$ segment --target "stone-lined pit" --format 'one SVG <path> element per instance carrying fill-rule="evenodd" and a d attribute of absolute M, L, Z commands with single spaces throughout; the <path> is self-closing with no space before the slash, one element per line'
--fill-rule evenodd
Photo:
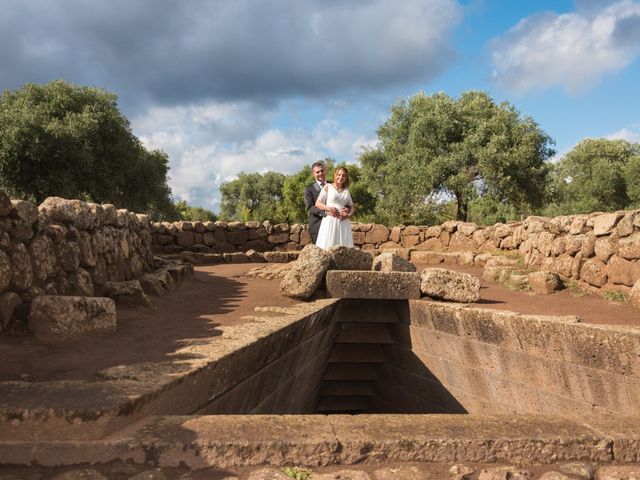
<path fill-rule="evenodd" d="M 3 382 L 0 399 L 3 427 L 0 431 L 0 463 L 53 465 L 122 460 L 141 462 L 229 465 L 288 464 L 294 457 L 315 465 L 383 460 L 434 461 L 443 459 L 492 462 L 526 458 L 532 462 L 548 463 L 558 459 L 590 459 L 596 461 L 637 461 L 640 441 L 637 431 L 640 384 L 639 329 L 583 324 L 575 318 L 527 315 L 427 300 L 328 299 L 284 309 L 264 309 L 249 323 L 224 328 L 221 341 L 191 345 L 180 350 L 174 361 L 117 367 L 102 371 L 100 381 Z M 315 413 L 361 413 L 355 416 L 333 415 L 326 417 Z M 270 451 L 291 451 L 291 455 L 264 456 Z M 298 431 L 300 421 L 306 430 Z"/>

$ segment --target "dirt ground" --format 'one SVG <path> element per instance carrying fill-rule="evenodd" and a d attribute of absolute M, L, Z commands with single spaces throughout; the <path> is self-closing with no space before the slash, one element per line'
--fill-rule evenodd
<path fill-rule="evenodd" d="M 250 278 L 242 276 L 256 264 L 226 264 L 197 267 L 195 275 L 170 294 L 163 297 L 151 297 L 153 308 L 132 307 L 118 309 L 118 328 L 117 333 L 102 337 L 92 337 L 55 346 L 47 345 L 29 337 L 16 338 L 0 334 L 0 381 L 15 380 L 42 381 L 91 379 L 99 370 L 118 365 L 170 360 L 177 349 L 189 344 L 220 335 L 219 326 L 243 323 L 243 316 L 252 314 L 257 306 L 290 306 L 299 303 L 279 294 L 279 281 Z M 640 326 L 640 312 L 627 304 L 616 304 L 594 295 L 577 296 L 569 290 L 546 296 L 508 290 L 495 284 L 483 282 L 480 300 L 477 305 L 482 307 L 535 314 L 560 315 L 578 315 L 584 322 Z M 447 266 L 480 276 L 482 269 Z"/>

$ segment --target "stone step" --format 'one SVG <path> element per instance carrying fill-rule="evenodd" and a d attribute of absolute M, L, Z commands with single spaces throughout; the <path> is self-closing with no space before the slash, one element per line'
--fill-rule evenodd
<path fill-rule="evenodd" d="M 323 383 L 320 392 L 320 396 L 374 396 L 374 388 L 371 381 L 327 381 Z"/>
<path fill-rule="evenodd" d="M 325 381 L 336 380 L 361 381 L 376 380 L 378 379 L 378 372 L 376 366 L 372 364 L 342 363 L 334 363 L 329 365 L 325 373 L 324 379 Z"/>
<path fill-rule="evenodd" d="M 352 414 L 369 412 L 370 406 L 370 397 L 364 396 L 327 396 L 321 398 L 317 409 L 318 413 L 347 413 Z"/>
<path fill-rule="evenodd" d="M 345 343 L 343 344 L 335 344 L 329 361 L 331 363 L 384 363 L 385 359 L 383 346 L 379 344 L 351 344 Z"/>
<path fill-rule="evenodd" d="M 380 344 L 390 344 L 394 342 L 389 334 L 386 324 L 376 323 L 342 323 L 338 325 L 339 329 L 338 334 L 334 343 L 357 343 Z"/>

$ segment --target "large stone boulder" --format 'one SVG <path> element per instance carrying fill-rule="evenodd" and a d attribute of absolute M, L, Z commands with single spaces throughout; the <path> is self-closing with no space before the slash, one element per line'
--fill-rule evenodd
<path fill-rule="evenodd" d="M 469 274 L 441 268 L 427 268 L 421 272 L 421 290 L 423 294 L 433 298 L 466 303 L 479 301 L 480 297 L 480 290 L 481 282 L 479 278 Z"/>
<path fill-rule="evenodd" d="M 640 309 L 640 280 L 638 280 L 634 285 L 631 290 L 630 295 L 630 299 L 631 303 L 635 308 Z"/>
<path fill-rule="evenodd" d="M 327 251 L 312 244 L 309 244 L 303 248 L 297 260 L 291 269 L 285 276 L 280 285 L 280 291 L 283 295 L 301 300 L 306 300 L 312 295 L 321 283 L 328 269 L 331 262 L 331 254 Z"/>
<path fill-rule="evenodd" d="M 369 253 L 358 248 L 343 246 L 333 246 L 328 249 L 331 256 L 330 270 L 371 270 L 373 261 L 373 256 Z"/>
<path fill-rule="evenodd" d="M 538 271 L 536 272 L 532 272 L 528 274 L 528 284 L 532 291 L 539 294 L 550 294 L 562 289 L 562 281 L 557 273 L 546 271 Z"/>
<path fill-rule="evenodd" d="M 108 282 L 104 284 L 103 293 L 104 296 L 112 299 L 118 304 L 131 305 L 139 305 L 147 307 L 151 306 L 149 299 L 145 294 L 139 281 L 137 280 L 130 280 L 132 281 L 118 282 Z"/>
<path fill-rule="evenodd" d="M 420 274 L 413 272 L 390 272 L 368 271 L 347 271 L 333 270 L 326 273 L 328 296 L 335 298 L 370 299 L 420 299 Z"/>
<path fill-rule="evenodd" d="M 174 288 L 176 283 L 169 271 L 165 268 L 161 268 L 143 275 L 139 280 L 144 292 L 150 295 L 162 296 L 167 292 Z"/>
<path fill-rule="evenodd" d="M 116 310 L 114 301 L 108 298 L 96 297 L 58 296 L 43 295 L 35 298 L 32 303 L 28 319 L 29 328 L 39 340 L 54 342 L 62 341 L 72 338 L 82 337 L 90 334 L 109 333 L 116 331 Z"/>
<path fill-rule="evenodd" d="M 375 257 L 372 266 L 372 270 L 376 271 L 387 272 L 395 271 L 406 272 L 416 272 L 416 267 L 411 262 L 394 253 L 386 252 Z"/>

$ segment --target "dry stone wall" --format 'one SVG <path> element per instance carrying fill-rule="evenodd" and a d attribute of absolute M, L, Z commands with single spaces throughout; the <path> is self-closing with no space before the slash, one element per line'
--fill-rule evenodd
<path fill-rule="evenodd" d="M 430 252 L 489 252 L 500 250 L 519 254 L 528 268 L 558 273 L 565 279 L 575 280 L 588 288 L 631 292 L 631 288 L 640 278 L 640 210 L 564 216 L 551 218 L 532 216 L 520 222 L 501 223 L 488 227 L 480 227 L 474 223 L 451 221 L 431 226 L 398 226 L 391 228 L 377 224 L 352 224 L 353 238 L 356 246 L 374 253 L 391 249 L 414 261 L 438 262 L 438 255 Z M 311 241 L 305 225 L 271 224 L 267 222 L 198 222 L 160 223 L 152 225 L 153 250 L 162 253 L 176 253 L 185 251 L 216 254 L 252 251 L 298 251 Z"/>
<path fill-rule="evenodd" d="M 27 201 L 10 199 L 4 192 L 0 191 L 0 331 L 8 326 L 15 314 L 25 316 L 29 306 L 35 298 L 42 295 L 91 296 L 99 295 L 105 282 L 130 280 L 152 270 L 153 264 L 150 221 L 147 216 L 116 209 L 114 205 L 107 204 L 103 205 L 53 197 L 48 198 L 39 206 Z"/>

